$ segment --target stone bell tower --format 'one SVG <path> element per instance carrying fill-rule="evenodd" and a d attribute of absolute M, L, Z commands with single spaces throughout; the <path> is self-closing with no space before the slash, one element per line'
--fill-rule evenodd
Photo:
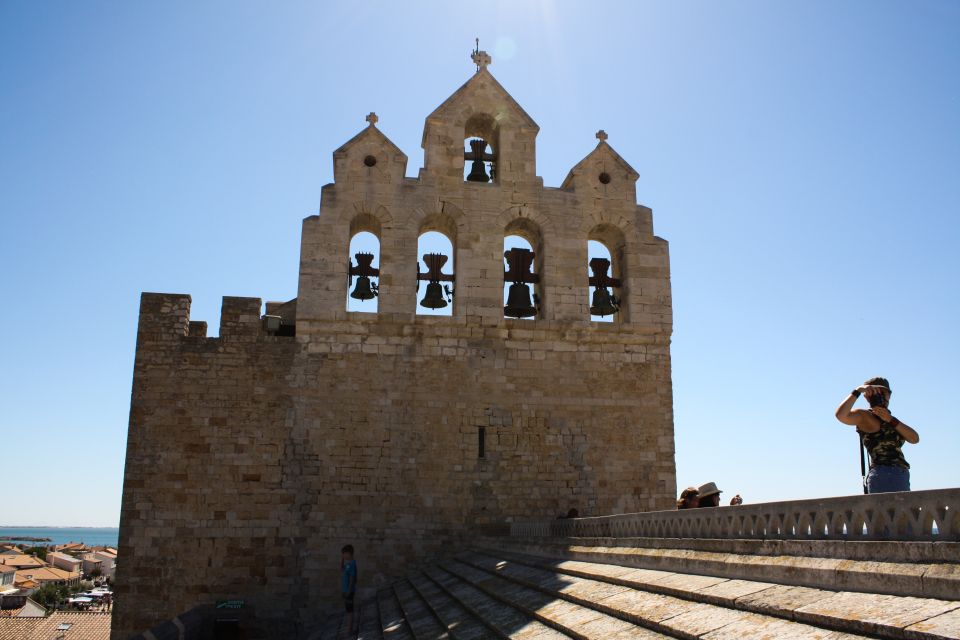
<path fill-rule="evenodd" d="M 495 531 L 514 520 L 551 517 L 575 507 L 583 516 L 669 508 L 676 492 L 669 340 L 672 323 L 667 242 L 653 235 L 652 211 L 636 203 L 637 172 L 612 148 L 601 130 L 596 148 L 574 165 L 560 187 L 545 187 L 536 173 L 536 123 L 489 72 L 490 57 L 477 51 L 473 76 L 427 117 L 423 132 L 424 166 L 415 178 L 407 177 L 407 157 L 380 129 L 372 112 L 362 130 L 333 153 L 334 182 L 323 187 L 319 213 L 303 221 L 298 297 L 292 301 L 262 304 L 258 298 L 225 298 L 218 337 L 206 337 L 206 323 L 189 320 L 189 295 L 145 293 L 141 302 L 122 513 L 115 638 L 144 629 L 194 607 L 237 598 L 277 637 L 295 637 L 336 600 L 339 546 L 353 543 L 361 566 L 361 588 L 375 588 L 413 563 L 454 547 L 479 531 Z M 450 243 L 440 268 L 418 255 L 418 241 L 427 232 L 441 233 Z M 377 238 L 373 257 L 350 256 L 351 239 L 363 231 Z M 505 280 L 524 303 L 520 318 L 505 315 Z M 599 264 L 587 254 L 590 240 L 606 246 L 610 260 Z M 530 248 L 508 256 L 504 261 L 506 237 L 521 237 Z M 423 315 L 424 302 L 445 308 L 451 315 Z M 350 310 L 351 293 L 372 311 Z"/>

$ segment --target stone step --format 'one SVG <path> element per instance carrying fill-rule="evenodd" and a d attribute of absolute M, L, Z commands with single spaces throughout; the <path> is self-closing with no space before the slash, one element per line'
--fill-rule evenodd
<path fill-rule="evenodd" d="M 359 617 L 357 640 L 383 640 L 378 603 L 375 597 L 362 602 L 358 613 Z"/>
<path fill-rule="evenodd" d="M 547 626 L 528 615 L 491 597 L 486 593 L 453 574 L 438 567 L 432 567 L 425 570 L 424 574 L 460 605 L 486 624 L 494 633 L 489 636 L 511 640 L 565 640 L 571 637 Z"/>
<path fill-rule="evenodd" d="M 307 636 L 308 640 L 336 640 L 340 634 L 341 625 L 344 623 L 342 612 L 329 617 L 325 622 L 320 624 L 318 629 L 315 630 Z"/>
<path fill-rule="evenodd" d="M 475 569 L 539 592 L 543 598 L 554 601 L 558 598 L 597 611 L 602 611 L 617 619 L 628 621 L 671 637 L 682 638 L 708 638 L 712 640 L 739 638 L 809 638 L 813 639 L 850 640 L 869 636 L 824 629 L 815 626 L 755 613 L 638 590 L 623 585 L 588 579 L 546 570 L 478 553 L 469 553 L 458 558 Z"/>
<path fill-rule="evenodd" d="M 377 600 L 380 624 L 384 640 L 415 640 L 413 635 L 404 617 L 403 612 L 392 589 L 383 589 L 377 593 Z"/>
<path fill-rule="evenodd" d="M 347 614 L 342 611 L 330 616 L 327 621 L 322 624 L 319 630 L 311 633 L 307 637 L 311 640 L 382 640 L 379 630 L 378 608 L 375 599 L 369 599 L 361 603 L 356 603 L 354 626 L 356 633 L 350 634 L 347 630 Z M 376 627 L 376 634 L 370 631 L 371 624 Z"/>
<path fill-rule="evenodd" d="M 691 574 L 684 574 L 572 560 L 556 559 L 505 552 L 482 551 L 482 555 L 562 574 L 630 587 L 634 589 L 794 620 L 841 631 L 872 634 L 880 637 L 897 639 L 906 637 L 931 640 L 935 638 L 960 638 L 960 601 L 835 591 Z"/>
<path fill-rule="evenodd" d="M 456 560 L 441 564 L 443 569 L 485 593 L 499 602 L 501 607 L 505 605 L 518 609 L 548 625 L 560 633 L 560 637 L 571 637 L 583 640 L 601 640 L 612 639 L 623 640 L 629 638 L 648 640 L 661 639 L 669 636 L 636 625 L 593 608 L 587 607 L 522 583 Z M 608 586 L 608 597 L 613 590 L 628 591 L 626 587 Z"/>
<path fill-rule="evenodd" d="M 393 589 L 403 612 L 406 623 L 410 628 L 416 640 L 449 640 L 450 636 L 447 629 L 434 614 L 432 609 L 426 604 L 420 595 L 407 580 L 402 580 L 393 584 Z"/>
<path fill-rule="evenodd" d="M 632 546 L 629 539 L 583 538 L 557 539 L 509 538 L 479 539 L 474 546 L 479 548 L 513 551 L 530 555 L 540 555 L 680 573 L 691 573 L 840 591 L 850 591 L 926 598 L 955 599 L 960 591 L 960 566 L 954 557 L 951 562 L 925 560 L 939 555 L 923 550 L 943 545 L 956 550 L 955 543 L 899 543 L 904 549 L 894 554 L 887 543 L 829 541 L 830 548 L 811 543 L 755 540 L 669 540 L 654 546 Z M 873 545 L 898 561 L 864 560 L 868 545 Z M 843 544 L 855 548 L 858 559 L 843 558 Z M 904 561 L 912 554 L 925 559 L 919 562 Z M 814 556 L 817 550 L 830 553 L 831 557 Z M 685 541 L 691 548 L 682 547 Z"/>
<path fill-rule="evenodd" d="M 444 624 L 454 640 L 480 640 L 496 636 L 491 629 L 483 624 L 469 611 L 451 597 L 429 578 L 418 571 L 408 576 L 409 581 L 440 621 Z"/>

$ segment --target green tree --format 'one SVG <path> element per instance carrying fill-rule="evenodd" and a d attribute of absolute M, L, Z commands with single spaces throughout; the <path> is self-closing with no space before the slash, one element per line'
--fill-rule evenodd
<path fill-rule="evenodd" d="M 46 561 L 48 550 L 47 546 L 32 546 L 34 547 L 25 548 L 23 553 L 27 555 L 34 555 L 41 560 Z"/>
<path fill-rule="evenodd" d="M 59 587 L 51 583 L 46 583 L 33 592 L 29 597 L 42 606 L 49 608 L 53 607 L 59 602 L 60 596 Z"/>

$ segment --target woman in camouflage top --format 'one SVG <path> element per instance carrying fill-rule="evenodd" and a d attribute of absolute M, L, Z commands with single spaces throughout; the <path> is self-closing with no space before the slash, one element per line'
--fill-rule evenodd
<path fill-rule="evenodd" d="M 836 410 L 836 418 L 844 424 L 855 426 L 870 457 L 870 470 L 867 476 L 867 489 L 869 494 L 910 490 L 909 477 L 909 466 L 900 449 L 905 441 L 915 445 L 920 440 L 916 431 L 889 413 L 888 405 L 891 392 L 889 383 L 885 378 L 875 377 L 853 390 Z M 852 409 L 853 405 L 862 393 L 870 404 L 870 410 Z"/>

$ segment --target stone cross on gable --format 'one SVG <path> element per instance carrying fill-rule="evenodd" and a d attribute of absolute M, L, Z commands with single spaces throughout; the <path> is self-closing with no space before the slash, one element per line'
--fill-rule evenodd
<path fill-rule="evenodd" d="M 379 119 L 375 112 L 370 112 L 365 119 L 369 124 L 369 126 L 375 126 Z"/>
<path fill-rule="evenodd" d="M 608 135 L 605 131 L 601 129 L 596 134 L 596 138 L 602 142 L 606 141 L 608 137 Z"/>
<path fill-rule="evenodd" d="M 472 53 L 471 58 L 477 66 L 477 71 L 484 69 L 489 65 L 492 64 L 492 58 L 486 51 L 476 51 Z"/>

